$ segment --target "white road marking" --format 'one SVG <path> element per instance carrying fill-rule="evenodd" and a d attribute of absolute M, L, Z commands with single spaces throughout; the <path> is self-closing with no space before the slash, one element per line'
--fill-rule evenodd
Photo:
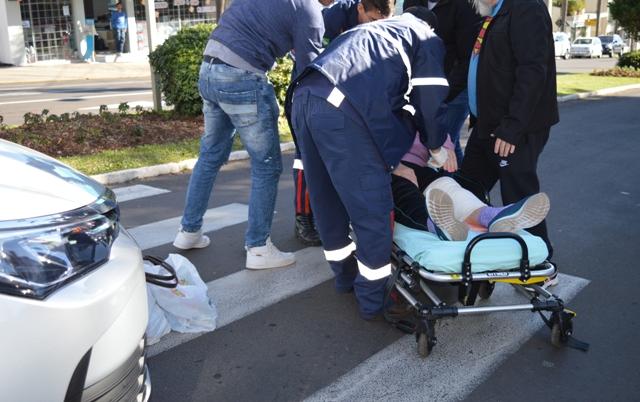
<path fill-rule="evenodd" d="M 0 85 L 0 90 L 5 91 L 29 91 L 33 90 L 42 92 L 54 89 L 62 89 L 62 90 L 74 87 L 85 87 L 104 86 L 104 82 L 98 83 L 96 85 L 95 81 L 87 81 L 87 82 L 72 84 L 68 83 L 60 84 L 56 84 L 44 83 L 40 85 L 36 86 L 28 86 L 6 87 Z M 149 83 L 142 77 L 141 80 L 133 81 L 116 81 L 115 84 L 122 85 L 126 85 L 133 84 L 140 85 L 143 83 Z"/>
<path fill-rule="evenodd" d="M 217 328 L 222 327 L 272 305 L 280 301 L 316 286 L 332 278 L 333 274 L 324 258 L 321 248 L 315 247 L 309 247 L 296 252 L 296 263 L 289 267 L 256 271 L 244 269 L 244 260 L 238 263 L 238 272 L 221 278 L 208 283 L 209 295 L 216 307 L 218 312 Z M 205 333 L 183 333 L 171 332 L 158 343 L 149 347 L 146 352 L 148 357 L 156 355 L 200 336 Z"/>
<path fill-rule="evenodd" d="M 153 93 L 150 91 L 145 91 L 143 92 L 125 92 L 108 94 L 98 95 L 80 96 L 76 97 L 72 96 L 59 98 L 37 99 L 20 101 L 0 102 L 0 105 L 13 105 L 17 104 L 38 103 L 58 102 L 63 101 L 68 101 L 72 99 L 76 101 L 80 101 L 84 100 L 104 98 L 115 97 L 131 96 L 146 95 L 150 95 Z"/>
<path fill-rule="evenodd" d="M 377 353 L 331 384 L 310 397 L 307 401 L 456 401 L 461 400 L 483 381 L 510 355 L 515 352 L 542 327 L 543 323 L 537 314 L 526 312 L 497 313 L 481 316 L 470 316 L 441 321 L 441 325 L 436 328 L 438 343 L 426 359 L 422 359 L 417 355 L 415 336 L 406 336 Z M 560 285 L 552 290 L 567 302 L 590 282 L 586 279 L 560 274 Z M 526 303 L 522 296 L 509 286 L 499 284 L 490 300 L 494 304 L 515 304 Z M 579 328 L 575 336 L 580 337 Z M 577 329 L 580 322 L 577 317 Z"/>
<path fill-rule="evenodd" d="M 141 249 L 147 249 L 170 243 L 174 240 L 175 236 L 180 225 L 181 217 L 176 217 L 132 228 L 128 230 L 138 243 Z M 233 203 L 219 207 L 210 209 L 206 211 L 202 228 L 203 232 L 209 232 L 221 229 L 225 227 L 241 223 L 247 220 L 248 216 L 248 206 L 244 204 Z"/>
<path fill-rule="evenodd" d="M 0 93 L 0 97 L 13 97 L 24 96 L 39 95 L 42 93 L 38 92 L 11 92 L 7 93 Z"/>
<path fill-rule="evenodd" d="M 138 184 L 138 185 L 116 188 L 113 189 L 119 203 L 137 199 L 156 195 L 170 192 L 169 190 L 153 187 L 151 186 Z"/>

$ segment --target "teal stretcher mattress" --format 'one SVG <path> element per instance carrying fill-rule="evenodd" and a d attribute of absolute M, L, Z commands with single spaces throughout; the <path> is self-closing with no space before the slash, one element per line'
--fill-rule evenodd
<path fill-rule="evenodd" d="M 394 242 L 414 260 L 427 269 L 439 273 L 460 273 L 466 247 L 469 241 L 479 233 L 470 232 L 466 241 L 442 241 L 436 235 L 429 232 L 414 229 L 395 223 L 394 232 Z M 500 271 L 518 268 L 520 264 L 521 254 L 521 249 L 518 243 L 512 239 L 492 239 L 479 242 L 473 249 L 471 258 L 472 272 L 478 273 L 490 271 Z M 524 240 L 528 248 L 530 265 L 534 266 L 545 261 L 549 253 L 544 240 L 525 231 L 520 231 L 516 233 Z"/>

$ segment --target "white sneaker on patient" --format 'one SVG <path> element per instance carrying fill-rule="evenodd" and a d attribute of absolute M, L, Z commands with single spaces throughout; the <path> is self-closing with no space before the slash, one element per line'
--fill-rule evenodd
<path fill-rule="evenodd" d="M 187 232 L 181 229 L 180 229 L 173 243 L 174 247 L 185 250 L 196 248 L 202 248 L 206 247 L 210 244 L 210 240 L 208 236 L 202 234 L 202 230 L 195 232 Z"/>
<path fill-rule="evenodd" d="M 439 189 L 435 188 L 428 191 L 427 207 L 428 215 L 434 223 L 439 236 L 451 241 L 463 241 L 467 239 L 469 229 L 466 224 L 455 219 L 454 212 L 453 201 L 447 193 Z"/>
<path fill-rule="evenodd" d="M 288 266 L 295 263 L 295 256 L 293 253 L 280 251 L 271 241 L 270 237 L 268 237 L 264 246 L 254 247 L 245 247 L 247 253 L 246 268 L 257 270 Z"/>

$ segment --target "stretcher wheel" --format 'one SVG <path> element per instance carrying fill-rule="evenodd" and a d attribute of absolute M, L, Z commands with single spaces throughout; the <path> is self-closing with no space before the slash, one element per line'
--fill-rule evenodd
<path fill-rule="evenodd" d="M 488 282 L 482 282 L 480 285 L 478 292 L 479 297 L 483 299 L 489 299 L 491 296 L 494 290 L 495 286 L 495 282 L 490 282 L 486 281 Z"/>
<path fill-rule="evenodd" d="M 429 341 L 428 337 L 426 333 L 420 333 L 417 340 L 417 344 L 418 354 L 423 358 L 429 357 L 428 356 L 433 346 L 432 345 Z"/>
<path fill-rule="evenodd" d="M 558 322 L 554 322 L 551 329 L 551 341 L 552 345 L 556 347 L 560 347 L 564 346 L 564 342 L 562 341 L 560 324 Z"/>

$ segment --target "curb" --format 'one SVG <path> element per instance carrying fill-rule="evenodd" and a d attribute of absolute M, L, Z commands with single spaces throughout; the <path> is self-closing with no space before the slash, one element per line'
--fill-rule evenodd
<path fill-rule="evenodd" d="M 629 84 L 629 85 L 607 88 L 602 89 L 590 92 L 579 93 L 575 94 L 567 95 L 558 97 L 557 100 L 560 103 L 568 101 L 587 98 L 597 96 L 608 95 L 629 90 L 636 89 L 640 89 L 640 84 Z"/>
<path fill-rule="evenodd" d="M 104 185 L 110 185 L 119 184 L 138 179 L 148 178 L 168 174 L 176 174 L 186 170 L 192 170 L 197 160 L 198 159 L 190 159 L 182 161 L 131 169 L 117 171 L 91 176 L 95 180 Z M 249 159 L 249 153 L 245 150 L 239 150 L 230 153 L 228 161 L 236 161 Z M 280 143 L 281 152 L 289 151 L 295 149 L 294 142 Z"/>
<path fill-rule="evenodd" d="M 117 171 L 91 176 L 95 180 L 104 185 L 112 185 L 119 184 L 138 179 L 148 178 L 168 174 L 176 174 L 186 170 L 192 170 L 197 160 L 196 158 L 183 161 Z M 634 89 L 640 89 L 640 84 L 632 84 L 628 85 L 609 88 L 588 92 L 561 96 L 557 98 L 558 103 L 598 96 L 608 95 Z M 243 150 L 231 152 L 228 161 L 236 161 L 250 158 L 247 151 Z M 281 151 L 283 152 L 295 149 L 294 142 L 281 143 Z"/>

